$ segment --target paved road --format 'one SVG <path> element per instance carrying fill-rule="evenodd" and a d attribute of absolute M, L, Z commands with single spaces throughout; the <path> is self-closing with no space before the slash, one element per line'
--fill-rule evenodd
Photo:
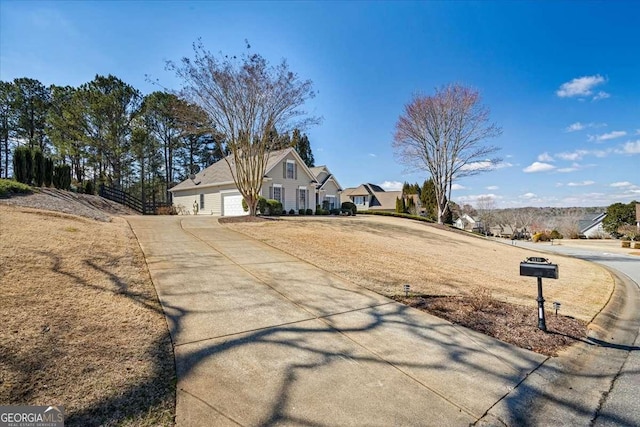
<path fill-rule="evenodd" d="M 595 417 L 592 425 L 599 426 L 640 426 L 640 330 L 636 325 L 635 331 L 629 331 L 636 336 L 631 346 L 623 346 L 617 351 L 624 353 L 626 359 L 622 365 L 622 368 L 613 383 Z M 604 251 L 589 250 L 562 245 L 562 242 L 552 245 L 548 243 L 541 244 L 525 243 L 518 242 L 518 246 L 557 253 L 582 259 L 603 265 L 625 276 L 632 281 L 632 285 L 640 290 L 640 257 Z"/>
<path fill-rule="evenodd" d="M 545 357 L 507 344 L 394 302 L 266 245 L 220 226 L 214 217 L 128 217 L 129 221 L 140 243 L 167 319 L 175 349 L 178 380 L 176 418 L 177 426 L 246 425 L 298 425 L 315 426 L 352 425 L 383 426 L 400 425 L 467 426 L 479 419 L 545 361 Z"/>

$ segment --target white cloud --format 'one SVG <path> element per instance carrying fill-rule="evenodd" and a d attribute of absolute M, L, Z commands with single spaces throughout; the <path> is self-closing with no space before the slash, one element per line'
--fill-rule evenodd
<path fill-rule="evenodd" d="M 490 160 L 484 161 L 472 162 L 467 164 L 462 167 L 461 170 L 468 171 L 473 171 L 494 170 L 506 168 L 514 166 L 512 163 L 506 162 L 501 162 L 494 164 Z"/>
<path fill-rule="evenodd" d="M 377 157 L 377 155 L 373 153 L 372 153 L 367 154 L 371 157 Z"/>
<path fill-rule="evenodd" d="M 599 75 L 594 75 L 592 76 L 585 76 L 574 79 L 568 82 L 563 83 L 556 92 L 556 95 L 562 98 L 567 97 L 582 97 L 591 96 L 593 93 L 592 89 L 597 86 L 606 82 L 605 78 Z M 601 96 L 600 93 L 594 97 L 594 101 L 599 96 Z M 604 94 L 606 92 L 600 92 Z"/>
<path fill-rule="evenodd" d="M 573 132 L 583 130 L 587 128 L 596 128 L 605 127 L 608 125 L 605 123 L 600 123 L 592 122 L 584 124 L 580 122 L 576 122 L 572 124 L 565 128 L 565 132 Z"/>
<path fill-rule="evenodd" d="M 586 180 L 587 181 L 577 182 L 570 182 L 566 185 L 572 187 L 589 186 L 595 184 L 595 182 L 594 181 Z"/>
<path fill-rule="evenodd" d="M 568 173 L 573 172 L 579 170 L 579 168 L 577 167 L 564 167 L 566 168 L 561 168 L 557 169 L 558 172 L 563 173 Z"/>
<path fill-rule="evenodd" d="M 611 187 L 628 187 L 633 186 L 633 184 L 627 181 L 623 181 L 619 182 L 615 182 L 610 184 Z"/>
<path fill-rule="evenodd" d="M 588 139 L 591 141 L 600 142 L 614 139 L 622 137 L 627 135 L 627 131 L 613 131 L 611 132 L 599 135 L 589 135 Z"/>
<path fill-rule="evenodd" d="M 454 190 L 462 190 L 467 188 L 459 184 L 452 184 L 452 185 L 451 189 Z"/>
<path fill-rule="evenodd" d="M 535 193 L 529 192 L 519 196 L 520 198 L 525 199 L 529 199 L 527 200 L 537 197 L 537 195 Z"/>
<path fill-rule="evenodd" d="M 620 150 L 616 150 L 617 153 L 622 154 L 640 154 L 640 139 L 635 141 L 630 141 L 624 144 Z"/>
<path fill-rule="evenodd" d="M 537 157 L 537 160 L 541 162 L 550 162 L 554 161 L 553 157 L 548 153 L 546 152 L 544 152 Z"/>
<path fill-rule="evenodd" d="M 403 184 L 402 182 L 396 181 L 385 181 L 380 185 L 384 190 L 389 191 L 397 191 L 402 190 Z"/>
<path fill-rule="evenodd" d="M 502 199 L 502 196 L 501 196 L 491 193 L 487 194 L 469 195 L 457 197 L 456 200 L 457 203 L 467 203 L 471 204 L 475 203 L 479 199 L 491 199 L 495 201 L 496 200 Z"/>
<path fill-rule="evenodd" d="M 487 186 L 486 189 L 489 190 L 494 191 L 498 189 L 499 189 L 499 187 L 494 185 L 490 186 Z"/>
<path fill-rule="evenodd" d="M 589 152 L 585 150 L 577 150 L 573 152 L 565 152 L 556 154 L 556 156 L 563 160 L 572 161 L 581 160 L 584 156 L 588 154 Z"/>
<path fill-rule="evenodd" d="M 582 130 L 586 128 L 586 126 L 580 122 L 575 122 L 567 127 L 566 129 L 565 127 L 565 132 L 573 132 Z"/>
<path fill-rule="evenodd" d="M 596 101 L 603 99 L 606 99 L 610 97 L 611 95 L 608 93 L 603 91 L 599 91 L 593 98 L 593 99 L 591 100 Z"/>
<path fill-rule="evenodd" d="M 555 166 L 552 165 L 547 163 L 539 162 L 535 162 L 523 169 L 524 173 L 532 173 L 548 171 L 555 169 Z"/>

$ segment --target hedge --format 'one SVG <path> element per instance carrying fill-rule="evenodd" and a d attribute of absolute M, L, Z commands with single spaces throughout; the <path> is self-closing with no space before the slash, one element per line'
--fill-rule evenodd
<path fill-rule="evenodd" d="M 402 218 L 418 221 L 430 223 L 435 223 L 435 221 L 429 219 L 421 216 L 402 213 L 391 212 L 385 211 L 361 211 L 357 213 L 371 215 L 387 216 Z"/>

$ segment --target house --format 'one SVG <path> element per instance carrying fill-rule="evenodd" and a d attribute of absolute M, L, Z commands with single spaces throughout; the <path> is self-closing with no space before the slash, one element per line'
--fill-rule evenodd
<path fill-rule="evenodd" d="M 309 168 L 311 172 L 314 176 L 317 183 L 316 187 L 315 196 L 316 195 L 314 209 L 318 206 L 322 207 L 324 209 L 339 209 L 341 204 L 340 199 L 340 195 L 342 188 L 334 176 L 325 165 Z"/>
<path fill-rule="evenodd" d="M 502 224 L 500 225 L 490 226 L 490 233 L 494 236 L 504 238 L 509 238 L 520 232 L 518 230 L 510 225 L 506 224 Z"/>
<path fill-rule="evenodd" d="M 396 208 L 396 202 L 397 198 L 402 197 L 402 191 L 386 191 L 379 186 L 371 183 L 366 183 L 356 187 L 344 189 L 341 194 L 341 203 L 347 202 L 351 202 L 355 204 L 358 211 L 374 210 L 395 212 Z"/>
<path fill-rule="evenodd" d="M 589 215 L 578 221 L 579 233 L 579 237 L 590 238 L 601 238 L 609 234 L 604 231 L 602 223 L 607 213 L 602 213 L 595 215 Z"/>
<path fill-rule="evenodd" d="M 281 202 L 284 210 L 315 209 L 317 204 L 321 204 L 325 200 L 339 200 L 341 188 L 336 179 L 326 166 L 309 169 L 293 147 L 287 149 L 271 152 L 266 165 L 261 192 L 261 196 L 270 199 L 275 199 Z M 243 198 L 235 184 L 228 163 L 224 159 L 215 163 L 188 179 L 170 189 L 173 204 L 181 214 L 201 214 L 227 216 L 237 216 L 249 214 L 242 207 Z M 232 158 L 229 163 L 234 166 Z"/>
<path fill-rule="evenodd" d="M 480 220 L 469 215 L 465 213 L 460 217 L 454 221 L 453 226 L 462 230 L 471 231 L 483 232 L 484 228 Z"/>

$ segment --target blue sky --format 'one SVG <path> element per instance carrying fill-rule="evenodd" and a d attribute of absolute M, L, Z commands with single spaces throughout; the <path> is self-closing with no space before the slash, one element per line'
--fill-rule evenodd
<path fill-rule="evenodd" d="M 473 204 L 479 195 L 492 195 L 499 207 L 528 206 L 601 206 L 640 198 L 640 38 L 638 34 L 639 2 L 254 2 L 133 2 L 29 2 L 0 0 L 0 80 L 33 77 L 46 84 L 79 85 L 99 74 L 113 74 L 147 94 L 156 89 L 144 76 L 149 75 L 169 88 L 178 88 L 179 82 L 164 69 L 165 61 L 192 55 L 191 44 L 200 37 L 209 50 L 233 54 L 243 53 L 246 38 L 254 50 L 274 63 L 286 57 L 292 70 L 313 81 L 318 94 L 306 107 L 312 114 L 324 117 L 322 124 L 307 130 L 317 163 L 328 165 L 344 188 L 369 181 L 392 189 L 402 181 L 423 182 L 427 173 L 409 173 L 395 160 L 391 144 L 396 121 L 414 92 L 433 93 L 434 88 L 454 81 L 479 89 L 494 121 L 503 128 L 503 135 L 489 142 L 502 148 L 503 162 L 498 169 L 456 182 L 453 201 Z"/>

